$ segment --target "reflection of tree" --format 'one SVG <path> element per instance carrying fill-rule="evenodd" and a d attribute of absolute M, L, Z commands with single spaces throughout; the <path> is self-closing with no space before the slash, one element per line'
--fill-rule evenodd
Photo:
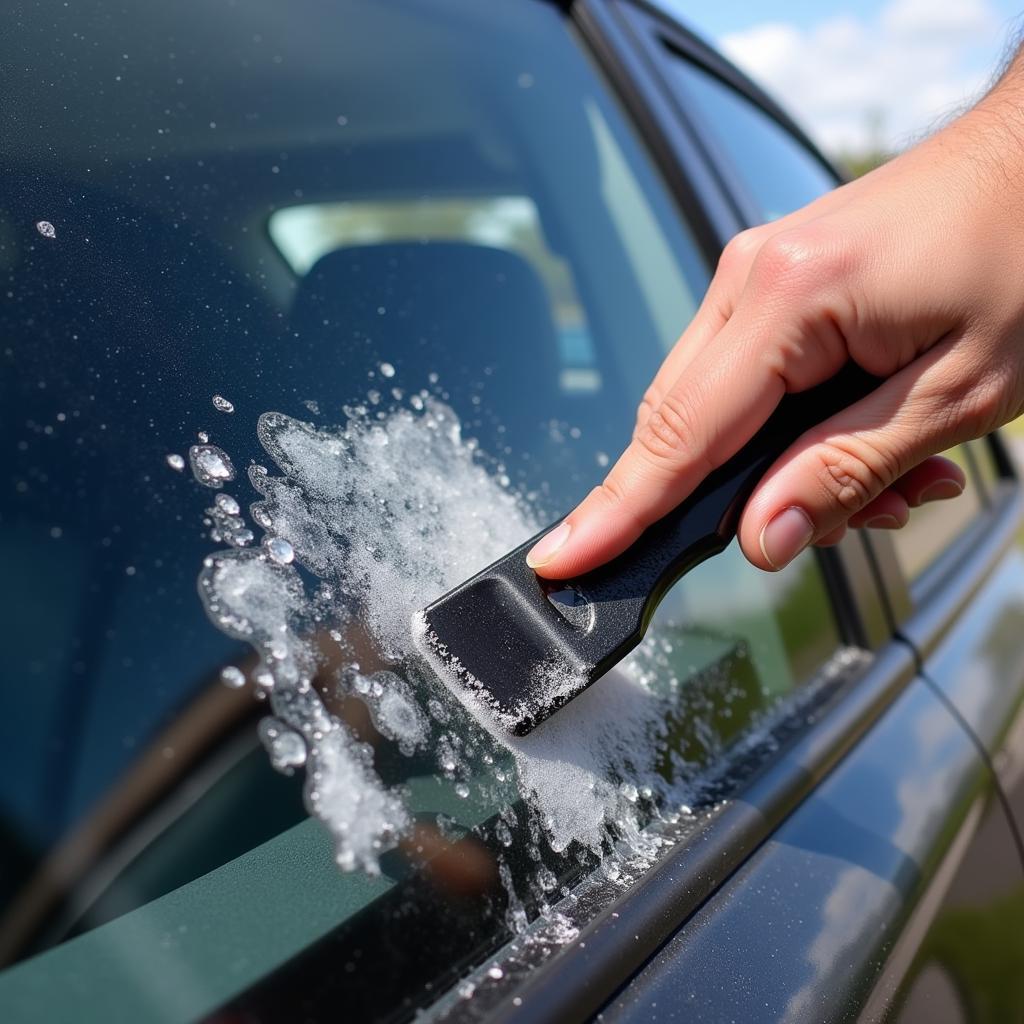
<path fill-rule="evenodd" d="M 1021 971 L 1021 922 L 1024 917 L 1024 888 L 1019 888 L 1010 894 L 985 905 L 946 909 L 936 920 L 921 948 L 910 977 L 923 976 L 927 965 L 938 965 L 959 996 L 969 1020 L 978 1024 L 995 1024 L 1024 1020 L 1024 975 Z"/>
<path fill-rule="evenodd" d="M 544 240 L 536 209 L 527 197 L 425 198 L 410 200 L 324 203 L 280 211 L 272 231 L 275 241 L 291 243 L 283 246 L 298 273 L 304 273 L 320 256 L 340 246 L 386 242 L 390 240 L 463 240 L 515 251 L 530 263 L 547 286 L 558 323 L 562 326 L 579 326 L 584 320 L 568 265 L 550 250 Z"/>

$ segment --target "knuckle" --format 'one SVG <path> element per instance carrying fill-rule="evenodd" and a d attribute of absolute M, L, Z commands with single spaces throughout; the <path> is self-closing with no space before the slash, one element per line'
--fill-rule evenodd
<path fill-rule="evenodd" d="M 851 440 L 849 444 L 834 442 L 823 446 L 819 454 L 819 481 L 827 499 L 836 507 L 849 514 L 859 511 L 901 475 L 901 468 L 893 457 L 872 446 L 860 443 L 856 444 Z"/>
<path fill-rule="evenodd" d="M 724 247 L 719 262 L 719 270 L 727 272 L 740 269 L 748 265 L 755 256 L 758 250 L 765 240 L 763 229 L 749 228 L 734 235 Z"/>
<path fill-rule="evenodd" d="M 848 244 L 820 226 L 795 228 L 777 233 L 763 243 L 755 258 L 752 273 L 758 287 L 799 293 L 824 291 L 850 272 L 851 252 Z"/>
<path fill-rule="evenodd" d="M 664 397 L 637 432 L 637 443 L 645 453 L 658 462 L 675 461 L 683 454 L 693 454 L 699 451 L 698 437 L 693 425 L 695 421 L 692 410 L 687 402 L 676 395 L 669 394 Z"/>
<path fill-rule="evenodd" d="M 642 397 L 637 410 L 638 419 L 645 414 L 648 414 L 657 408 L 661 400 L 660 392 L 653 383 L 647 389 Z"/>

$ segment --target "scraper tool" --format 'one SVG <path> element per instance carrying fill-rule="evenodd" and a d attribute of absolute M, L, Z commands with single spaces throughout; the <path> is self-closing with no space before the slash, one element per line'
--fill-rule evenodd
<path fill-rule="evenodd" d="M 598 569 L 568 581 L 541 580 L 526 563 L 526 555 L 543 531 L 427 607 L 417 619 L 418 645 L 448 681 L 463 688 L 508 731 L 522 737 L 621 661 L 641 640 L 658 603 L 675 581 L 706 559 L 724 550 L 736 534 L 740 513 L 759 480 L 778 457 L 801 433 L 866 395 L 881 382 L 850 363 L 831 380 L 805 392 L 785 396 L 764 426 L 745 447 L 711 475 L 678 507 L 648 529 L 628 550 Z"/>

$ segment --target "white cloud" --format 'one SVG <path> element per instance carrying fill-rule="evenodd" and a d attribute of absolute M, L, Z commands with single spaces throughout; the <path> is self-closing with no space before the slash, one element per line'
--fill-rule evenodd
<path fill-rule="evenodd" d="M 988 0 L 892 0 L 872 19 L 840 14 L 804 29 L 782 22 L 763 23 L 719 39 L 723 52 L 758 81 L 804 124 L 826 149 L 837 151 L 862 151 L 877 142 L 896 149 L 905 146 L 978 96 L 990 78 L 1003 41 L 1003 28 Z M 992 66 L 982 67 L 977 58 L 979 51 L 987 54 Z"/>

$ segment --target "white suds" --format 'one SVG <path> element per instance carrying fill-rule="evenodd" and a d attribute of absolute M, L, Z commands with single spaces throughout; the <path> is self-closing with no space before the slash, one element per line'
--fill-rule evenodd
<path fill-rule="evenodd" d="M 513 739 L 459 686 L 448 688 L 426 669 L 409 627 L 416 611 L 531 535 L 541 524 L 519 496 L 490 472 L 474 443 L 463 440 L 458 419 L 449 407 L 422 392 L 409 407 L 356 406 L 344 428 L 320 428 L 272 411 L 260 416 L 257 435 L 280 475 L 253 466 L 248 477 L 261 498 L 250 508 L 253 523 L 267 531 L 261 545 L 218 552 L 208 558 L 198 583 L 208 612 L 220 629 L 250 642 L 262 661 L 250 676 L 275 711 L 260 733 L 275 766 L 289 772 L 305 761 L 307 806 L 331 830 L 340 866 L 378 871 L 378 856 L 396 842 L 411 821 L 398 787 L 389 790 L 374 769 L 372 746 L 358 741 L 348 725 L 326 709 L 312 678 L 323 669 L 325 642 L 335 650 L 330 671 L 336 693 L 364 702 L 377 732 L 406 755 L 429 753 L 459 798 L 474 795 L 506 806 L 514 782 L 529 809 L 532 850 L 542 839 L 557 852 L 575 841 L 598 856 L 623 839 L 638 853 L 646 849 L 641 825 L 667 787 L 661 763 L 675 698 L 650 686 L 642 651 L 525 738 Z M 211 445 L 191 458 L 215 487 L 234 475 L 229 458 Z M 570 669 L 552 665 L 541 670 L 550 697 L 579 684 Z M 356 663 L 369 641 L 388 670 L 363 674 Z M 511 844 L 514 814 L 494 833 L 502 846 Z M 233 498 L 213 506 L 223 517 L 239 519 Z M 546 893 L 538 861 L 538 887 Z M 513 914 L 519 928 L 526 912 Z M 299 567 L 314 580 L 304 584 Z"/>

